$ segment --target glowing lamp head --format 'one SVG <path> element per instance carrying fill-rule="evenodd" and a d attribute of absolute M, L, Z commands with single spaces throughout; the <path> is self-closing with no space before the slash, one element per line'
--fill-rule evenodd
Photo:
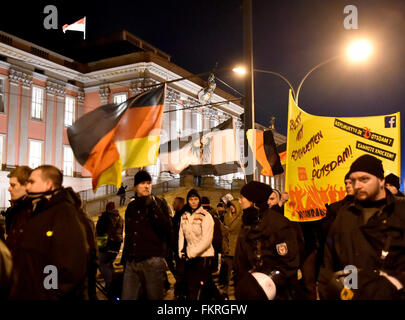
<path fill-rule="evenodd" d="M 353 42 L 348 48 L 347 53 L 350 59 L 351 60 L 355 62 L 361 62 L 367 60 L 372 53 L 372 47 L 370 42 L 366 40 L 358 40 L 360 41 Z"/>
<path fill-rule="evenodd" d="M 247 73 L 246 68 L 239 66 L 234 68 L 233 67 L 232 71 L 240 75 L 245 75 Z"/>

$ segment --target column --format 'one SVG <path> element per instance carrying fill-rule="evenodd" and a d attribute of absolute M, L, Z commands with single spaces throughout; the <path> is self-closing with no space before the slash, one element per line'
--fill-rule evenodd
<path fill-rule="evenodd" d="M 57 96 L 56 107 L 56 122 L 55 145 L 55 166 L 62 170 L 63 166 L 62 159 L 63 151 L 63 144 L 62 140 L 64 125 L 64 114 L 65 96 L 66 88 L 58 84 L 56 91 Z"/>
<path fill-rule="evenodd" d="M 32 79 L 29 75 L 24 73 L 24 78 L 21 83 L 22 85 L 21 109 L 20 124 L 20 137 L 19 160 L 19 165 L 28 165 L 28 123 L 30 119 L 31 90 Z"/>
<path fill-rule="evenodd" d="M 12 167 L 17 165 L 17 161 L 15 155 L 16 142 L 17 128 L 18 106 L 19 81 L 19 79 L 14 72 L 12 73 L 13 69 L 10 70 L 9 80 L 10 86 L 8 114 L 8 121 L 7 144 L 7 165 Z"/>
<path fill-rule="evenodd" d="M 110 94 L 110 90 L 109 86 L 102 86 L 104 87 L 100 87 L 99 92 L 101 105 L 109 104 L 108 103 L 109 96 Z"/>
<path fill-rule="evenodd" d="M 84 107 L 83 107 L 85 95 L 84 91 L 80 91 L 78 92 L 77 101 L 77 115 L 76 120 L 80 118 L 83 115 L 84 111 Z M 75 160 L 74 172 L 74 176 L 81 176 L 82 168 L 82 166 Z"/>
<path fill-rule="evenodd" d="M 48 81 L 46 88 L 46 128 L 45 151 L 45 159 L 44 164 L 52 164 L 52 150 L 54 136 L 53 138 L 53 129 L 55 113 L 55 104 L 54 100 L 55 94 L 55 88 L 54 84 Z"/>

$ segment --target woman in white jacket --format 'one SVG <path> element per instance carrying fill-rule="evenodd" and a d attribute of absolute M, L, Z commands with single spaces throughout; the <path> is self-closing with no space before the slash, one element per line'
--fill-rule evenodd
<path fill-rule="evenodd" d="M 211 299 L 213 282 L 211 272 L 211 266 L 214 255 L 214 250 L 212 243 L 214 228 L 214 221 L 210 213 L 203 209 L 201 205 L 201 197 L 195 189 L 191 189 L 187 195 L 187 203 L 184 209 L 184 212 L 181 218 L 179 233 L 179 256 L 186 260 L 186 277 L 188 292 L 188 300 L 204 300 Z"/>

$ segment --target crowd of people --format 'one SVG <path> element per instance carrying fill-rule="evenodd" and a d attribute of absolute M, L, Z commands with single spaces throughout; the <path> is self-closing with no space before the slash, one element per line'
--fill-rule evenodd
<path fill-rule="evenodd" d="M 152 179 L 147 171 L 139 171 L 134 178 L 134 197 L 129 200 L 123 220 L 113 201 L 109 202 L 95 225 L 85 210 L 79 196 L 70 188 L 63 187 L 63 174 L 55 167 L 46 164 L 32 170 L 26 166 L 18 167 L 8 175 L 10 182 L 11 205 L 5 212 L 5 229 L 0 235 L 0 299 L 27 300 L 96 299 L 97 275 L 98 269 L 104 281 L 104 289 L 108 299 L 137 300 L 163 300 L 168 289 L 167 270 L 171 271 L 175 279 L 174 295 L 177 300 L 225 300 L 233 297 L 237 300 L 313 300 L 317 299 L 392 300 L 405 299 L 405 198 L 400 191 L 400 179 L 392 174 L 385 177 L 382 162 L 373 156 L 363 155 L 354 161 L 344 179 L 347 195 L 343 200 L 327 205 L 327 214 L 322 220 L 304 223 L 292 222 L 284 216 L 284 205 L 288 200 L 288 193 L 277 190 L 264 183 L 252 181 L 242 186 L 238 200 L 230 194 L 220 197 L 215 208 L 211 206 L 210 199 L 194 188 L 189 190 L 185 199 L 179 196 L 174 199 L 171 209 L 167 201 L 152 194 Z M 114 265 L 123 243 L 121 262 L 124 271 L 119 277 Z M 120 204 L 125 203 L 125 189 L 122 185 Z"/>

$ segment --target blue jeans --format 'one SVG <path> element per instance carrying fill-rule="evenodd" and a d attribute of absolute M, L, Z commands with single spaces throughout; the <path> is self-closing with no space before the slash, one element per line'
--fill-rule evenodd
<path fill-rule="evenodd" d="M 138 300 L 144 295 L 149 300 L 163 300 L 165 290 L 164 285 L 166 277 L 166 264 L 164 258 L 160 257 L 154 257 L 137 262 L 133 260 L 126 263 L 123 281 L 123 287 L 121 299 L 124 300 Z"/>

